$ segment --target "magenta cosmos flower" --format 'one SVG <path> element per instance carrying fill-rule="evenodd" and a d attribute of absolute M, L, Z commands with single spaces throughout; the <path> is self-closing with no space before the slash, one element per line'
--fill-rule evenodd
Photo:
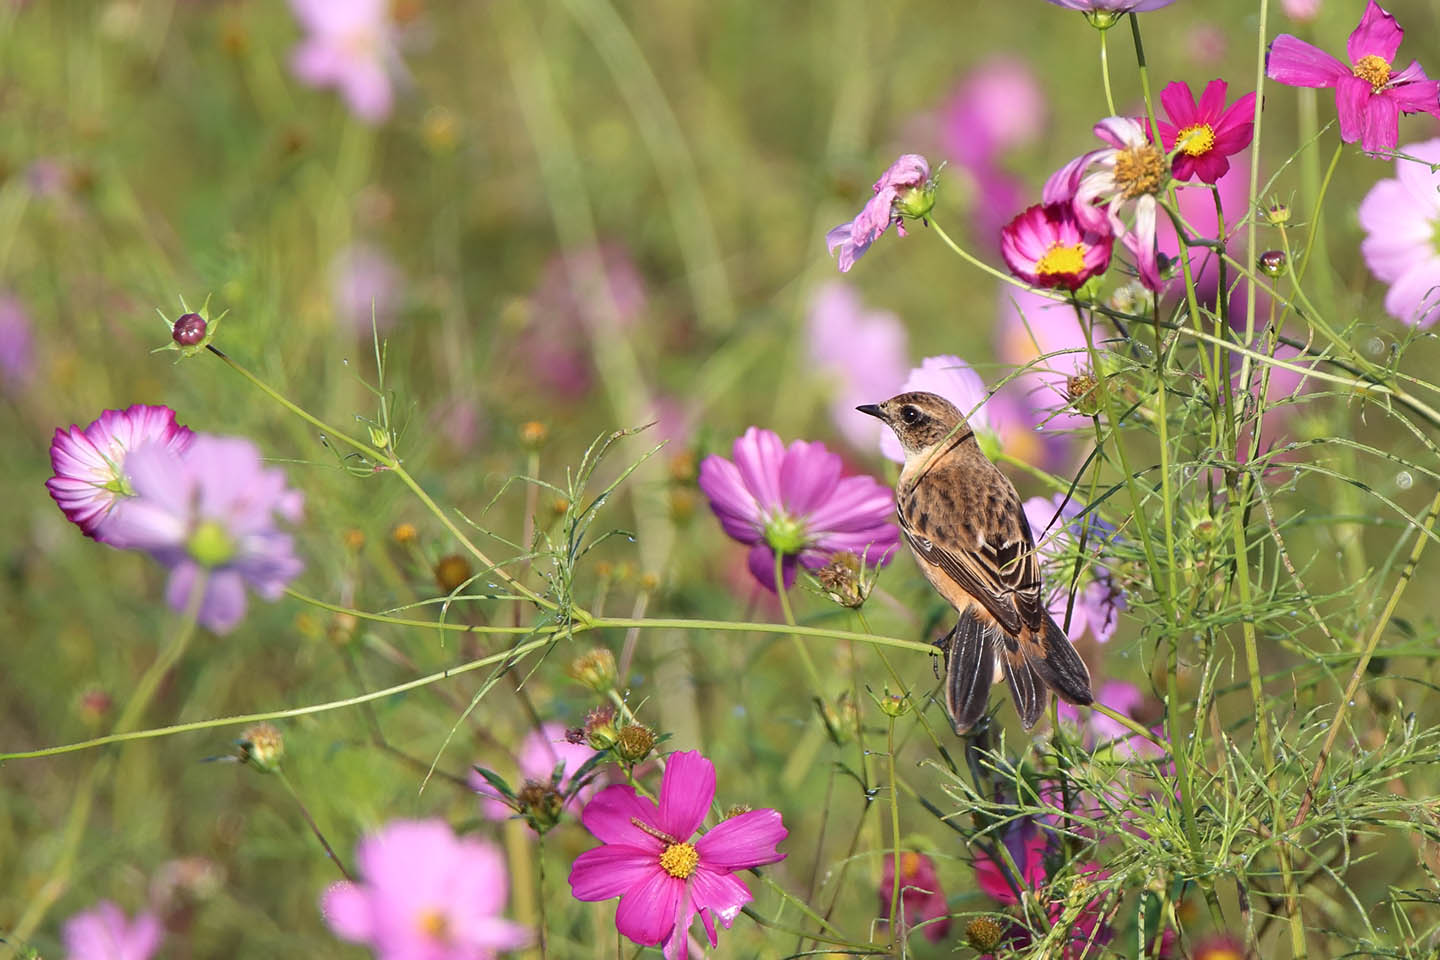
<path fill-rule="evenodd" d="M 1090 560 L 1113 534 L 1115 529 L 1093 514 L 1088 515 L 1089 531 L 1085 539 L 1087 558 L 1081 565 L 1073 605 L 1069 598 L 1069 587 L 1075 575 L 1075 554 L 1085 521 L 1077 519 L 1083 510 L 1082 504 L 1058 494 L 1051 499 L 1036 497 L 1024 501 L 1023 508 L 1043 563 L 1048 567 L 1047 581 L 1052 587 L 1047 603 L 1052 617 L 1063 626 L 1069 611 L 1069 638 L 1078 639 L 1088 630 L 1097 642 L 1104 643 L 1111 639 L 1117 626 L 1118 611 L 1125 608 L 1124 594 L 1105 567 Z"/>
<path fill-rule="evenodd" d="M 182 454 L 170 446 L 153 443 L 131 452 L 125 463 L 135 495 L 113 511 L 105 529 L 111 543 L 119 547 L 145 551 L 171 570 L 166 599 L 175 611 L 189 610 L 193 591 L 203 576 L 204 592 L 198 610 L 198 622 L 217 633 L 229 633 L 245 615 L 247 584 L 268 601 L 278 599 L 287 585 L 304 567 L 294 553 L 292 537 L 277 527 L 275 516 L 298 522 L 304 497 L 288 487 L 282 471 L 264 468 L 257 447 L 244 438 L 197 435 Z"/>
<path fill-rule="evenodd" d="M 530 938 L 526 929 L 501 917 L 508 892 L 508 874 L 501 855 L 494 846 L 483 840 L 457 837 L 446 822 L 435 820 L 394 820 L 361 841 L 357 850 L 358 882 L 338 882 L 322 896 L 321 909 L 330 928 L 343 939 L 368 944 L 380 960 L 486 960 L 525 944 Z"/>
<path fill-rule="evenodd" d="M 155 443 L 176 454 L 183 453 L 195 438 L 191 430 L 176 423 L 174 411 L 167 407 L 136 404 L 124 410 L 108 410 L 83 430 L 74 424 L 67 430 L 56 429 L 50 450 L 54 476 L 46 482 L 46 487 L 67 518 L 78 526 L 85 535 L 102 542 L 112 542 L 103 529 L 118 501 L 135 495 L 127 465 L 128 454 L 144 445 Z"/>
<path fill-rule="evenodd" d="M 1217 78 L 1207 83 L 1198 104 L 1188 84 L 1174 81 L 1161 91 L 1160 101 L 1170 122 L 1157 121 L 1166 151 L 1178 151 L 1172 169 L 1176 180 L 1197 179 L 1213 185 L 1230 169 L 1229 157 L 1245 149 L 1252 141 L 1256 95 L 1252 92 L 1241 97 L 1227 109 L 1225 105 L 1228 84 Z"/>
<path fill-rule="evenodd" d="M 1386 311 L 1404 323 L 1423 328 L 1433 325 L 1440 316 L 1440 175 L 1423 164 L 1440 164 L 1440 138 L 1405 146 L 1402 152 L 1420 159 L 1422 163 L 1397 158 L 1397 178 L 1378 181 L 1363 200 L 1359 209 L 1359 220 L 1367 235 L 1360 248 L 1371 273 L 1390 286 L 1385 301 Z"/>
<path fill-rule="evenodd" d="M 613 785 L 600 792 L 582 811 L 583 824 L 604 844 L 578 856 L 569 877 L 574 897 L 587 902 L 621 897 L 616 916 L 617 930 L 639 945 L 662 945 L 667 960 L 686 958 L 688 931 L 698 912 L 712 948 L 717 945 L 716 918 L 727 928 L 753 895 L 733 873 L 784 859 L 775 847 L 789 835 L 777 810 L 758 809 L 727 818 L 699 837 L 694 838 L 714 799 L 716 780 L 714 765 L 696 751 L 671 754 L 663 777 L 658 806 L 626 785 Z"/>
<path fill-rule="evenodd" d="M 855 416 L 855 407 L 879 396 L 891 396 L 906 373 L 908 349 L 906 330 L 895 313 L 868 309 L 854 288 L 837 280 L 822 285 L 811 298 L 808 320 L 811 361 L 819 373 L 832 384 L 831 418 L 838 430 L 857 451 L 872 447 L 882 433 L 893 433 L 873 418 Z"/>
<path fill-rule="evenodd" d="M 1158 291 L 1162 286 L 1156 248 L 1157 197 L 1167 181 L 1165 157 L 1151 142 L 1140 122 L 1126 117 L 1109 117 L 1096 124 L 1093 132 L 1110 146 L 1078 156 L 1048 178 L 1042 196 L 1045 204 L 1069 203 L 1080 226 L 1093 232 L 1117 235 L 1135 258 L 1141 279 L 1149 289 Z M 1127 227 L 1119 213 L 1130 207 L 1134 223 Z"/>
<path fill-rule="evenodd" d="M 391 71 L 398 64 L 387 0 L 289 0 L 292 10 L 307 35 L 292 55 L 291 68 L 303 83 L 317 87 L 333 87 L 338 89 L 355 115 L 368 123 L 378 123 L 389 115 L 393 102 Z"/>
<path fill-rule="evenodd" d="M 901 901 L 898 919 L 902 932 L 922 924 L 925 937 L 932 942 L 941 942 L 949 933 L 948 903 L 942 889 L 933 858 L 909 850 L 900 855 L 900 883 Z M 893 901 L 895 872 L 895 856 L 889 853 L 885 858 L 881 882 L 879 888 L 879 917 L 889 919 Z"/>
<path fill-rule="evenodd" d="M 596 752 L 586 744 L 575 744 L 567 741 L 565 727 L 556 723 L 546 723 L 538 730 L 531 730 L 523 740 L 518 756 L 519 775 L 522 782 L 534 781 L 548 784 L 556 767 L 563 763 L 565 772 L 558 786 L 562 795 L 566 792 L 572 775 L 582 767 Z M 500 796 L 478 771 L 472 770 L 467 778 L 470 786 L 481 798 L 481 808 L 483 815 L 492 820 L 504 820 L 515 814 L 512 808 L 504 803 Z M 595 790 L 593 785 L 582 788 L 577 795 L 583 804 Z"/>
<path fill-rule="evenodd" d="M 898 158 L 874 185 L 872 197 L 852 221 L 835 227 L 826 234 L 827 246 L 832 255 L 838 250 L 838 267 L 841 272 L 848 272 L 854 264 L 893 223 L 899 236 L 906 236 L 903 219 L 923 219 L 933 209 L 935 185 L 931 177 L 929 164 L 923 156 L 908 153 Z"/>
<path fill-rule="evenodd" d="M 752 574 L 766 588 L 774 591 L 776 554 L 782 556 L 785 587 L 793 585 L 799 563 L 817 570 L 835 553 L 846 552 L 865 558 L 869 564 L 886 564 L 898 545 L 899 529 L 891 520 L 894 510 L 893 492 L 867 475 L 842 477 L 842 459 L 818 442 L 794 441 L 787 449 L 776 433 L 753 426 L 733 444 L 733 462 L 717 455 L 708 456 L 700 466 L 698 483 L 728 536 L 751 547 L 747 561 Z"/>
<path fill-rule="evenodd" d="M 1001 230 L 1001 255 L 1012 273 L 1034 286 L 1076 290 L 1092 277 L 1103 274 L 1109 265 L 1114 240 L 1108 230 L 1098 231 L 1079 222 L 1070 203 L 1051 203 L 1028 207 Z"/>
<path fill-rule="evenodd" d="M 163 934 L 161 922 L 153 913 L 139 913 L 131 923 L 120 907 L 108 900 L 99 903 L 90 910 L 71 916 L 64 925 L 62 935 L 68 960 L 149 960 L 159 947 Z"/>
<path fill-rule="evenodd" d="M 1425 112 L 1440 118 L 1440 82 L 1429 79 L 1416 60 L 1399 73 L 1392 68 L 1404 34 L 1393 16 L 1371 0 L 1347 43 L 1348 66 L 1326 52 L 1289 34 L 1281 34 L 1271 43 L 1267 61 L 1267 77 L 1285 85 L 1334 89 L 1342 142 L 1360 142 L 1366 152 L 1393 151 L 1398 142 L 1398 118 L 1401 113 Z"/>

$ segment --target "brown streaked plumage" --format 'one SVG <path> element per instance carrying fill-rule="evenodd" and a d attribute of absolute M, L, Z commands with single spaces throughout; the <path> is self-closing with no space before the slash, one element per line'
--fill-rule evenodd
<path fill-rule="evenodd" d="M 1088 669 L 1048 612 L 1033 539 L 1014 485 L 982 452 L 962 413 L 935 393 L 911 392 L 857 410 L 880 419 L 895 431 L 906 457 L 896 489 L 897 511 L 905 540 L 930 583 L 959 612 L 957 623 L 944 642 L 946 664 L 945 703 L 956 733 L 968 731 L 985 713 L 990 685 L 1005 676 L 1025 728 L 1030 729 L 1044 712 L 1048 687 L 1073 704 L 1093 703 Z"/>

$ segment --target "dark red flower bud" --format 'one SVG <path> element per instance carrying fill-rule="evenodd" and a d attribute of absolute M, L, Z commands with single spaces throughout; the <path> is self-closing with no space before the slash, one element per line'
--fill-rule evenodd
<path fill-rule="evenodd" d="M 207 322 L 197 313 L 188 313 L 181 316 L 175 321 L 172 331 L 172 339 L 181 346 L 194 346 L 200 343 L 205 337 L 207 330 Z"/>

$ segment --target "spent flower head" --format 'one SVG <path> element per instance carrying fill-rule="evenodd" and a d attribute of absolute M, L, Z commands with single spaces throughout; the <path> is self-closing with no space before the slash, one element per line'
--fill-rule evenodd
<path fill-rule="evenodd" d="M 873 186 L 873 195 L 852 221 L 839 225 L 828 232 L 826 237 L 827 247 L 832 254 L 838 253 L 837 265 L 841 272 L 848 272 L 854 264 L 883 233 L 893 224 L 901 237 L 907 236 L 904 224 L 905 219 L 925 219 L 933 208 L 936 185 L 927 160 L 918 154 L 906 154 L 898 158 L 882 175 Z"/>

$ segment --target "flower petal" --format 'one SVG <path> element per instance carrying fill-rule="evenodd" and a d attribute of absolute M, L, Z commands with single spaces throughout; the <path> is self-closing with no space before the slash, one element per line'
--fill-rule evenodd
<path fill-rule="evenodd" d="M 1347 54 L 1352 64 L 1357 63 L 1365 56 L 1378 56 L 1389 64 L 1393 61 L 1403 38 L 1403 32 L 1394 17 L 1383 9 L 1373 0 L 1369 0 L 1367 7 L 1359 23 L 1347 40 Z"/>
<path fill-rule="evenodd" d="M 622 895 L 617 909 L 615 921 L 618 931 L 640 945 L 656 946 L 676 932 L 676 912 L 685 883 L 662 870 L 656 870 L 644 884 Z"/>
<path fill-rule="evenodd" d="M 1281 34 L 1272 41 L 1267 56 L 1266 76 L 1284 85 L 1318 88 L 1326 88 L 1334 86 L 1338 80 L 1351 75 L 1351 71 L 1337 59 L 1324 51 L 1291 35 Z"/>
<path fill-rule="evenodd" d="M 656 850 L 620 844 L 606 844 L 580 854 L 573 863 L 569 878 L 574 898 L 584 901 L 598 901 L 611 899 L 643 886 L 654 873 L 662 872 Z"/>
<path fill-rule="evenodd" d="M 667 761 L 660 792 L 660 804 L 656 824 L 662 831 L 679 841 L 685 841 L 692 837 L 703 821 L 714 798 L 716 778 L 714 765 L 697 751 L 671 753 Z"/>
<path fill-rule="evenodd" d="M 747 886 L 731 874 L 718 872 L 706 868 L 703 863 L 690 878 L 693 901 L 696 908 L 711 912 L 728 929 L 743 906 L 754 898 Z M 712 932 L 712 945 L 715 942 Z"/>
<path fill-rule="evenodd" d="M 581 815 L 583 825 L 596 837 L 607 844 L 619 844 L 654 850 L 657 857 L 662 848 L 662 841 L 634 825 L 634 819 L 658 827 L 658 809 L 652 801 L 638 795 L 632 786 L 615 784 L 600 791 L 585 807 Z"/>
<path fill-rule="evenodd" d="M 1382 153 L 1394 151 L 1398 145 L 1398 132 L 1400 109 L 1399 104 L 1387 91 L 1371 97 L 1364 114 L 1364 125 L 1361 138 L 1362 148 L 1369 153 Z"/>
<path fill-rule="evenodd" d="M 1347 76 L 1337 81 L 1335 96 L 1341 138 L 1343 142 L 1352 143 L 1361 140 L 1368 124 L 1367 112 L 1374 97 L 1370 83 L 1357 77 Z"/>
<path fill-rule="evenodd" d="M 702 836 L 695 844 L 702 865 L 710 870 L 731 871 L 777 862 L 787 856 L 774 848 L 789 835 L 777 810 L 767 808 L 752 811 L 726 819 Z"/>
<path fill-rule="evenodd" d="M 370 940 L 373 930 L 373 913 L 368 895 L 359 885 L 348 882 L 337 882 L 328 888 L 322 898 L 321 905 L 322 914 L 332 930 L 343 939 L 359 942 Z"/>
<path fill-rule="evenodd" d="M 710 455 L 700 464 L 697 483 L 728 536 L 742 543 L 754 543 L 759 537 L 765 521 L 763 512 L 751 491 L 746 488 L 738 468 L 731 462 L 717 455 Z"/>
<path fill-rule="evenodd" d="M 839 481 L 842 470 L 842 462 L 840 456 L 829 451 L 822 443 L 796 440 L 789 446 L 781 463 L 779 479 L 780 494 L 788 514 L 795 518 L 806 517 L 825 502 Z"/>

